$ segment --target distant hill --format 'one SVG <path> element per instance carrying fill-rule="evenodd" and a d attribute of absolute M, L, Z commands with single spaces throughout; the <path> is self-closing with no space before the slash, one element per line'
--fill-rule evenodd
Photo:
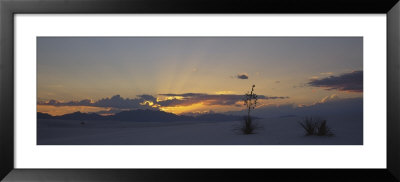
<path fill-rule="evenodd" d="M 116 115 L 104 116 L 93 113 L 86 113 L 76 112 L 59 116 L 52 116 L 48 114 L 37 112 L 37 119 L 50 119 L 71 120 L 109 120 L 124 121 L 147 122 L 156 122 L 187 121 L 228 121 L 241 120 L 242 116 L 229 115 L 216 113 L 210 113 L 193 116 L 179 115 L 174 114 L 161 111 L 151 110 L 133 110 L 129 111 L 124 111 L 114 114 Z"/>
<path fill-rule="evenodd" d="M 54 117 L 46 113 L 37 112 L 37 118 L 40 119 L 51 119 Z"/>
<path fill-rule="evenodd" d="M 110 120 L 129 121 L 147 122 L 164 121 L 181 121 L 185 119 L 185 117 L 182 117 L 174 114 L 161 111 L 147 110 L 132 110 L 130 111 L 123 111 L 110 116 L 109 117 Z"/>
<path fill-rule="evenodd" d="M 60 116 L 54 116 L 54 119 L 72 120 L 104 120 L 107 118 L 98 114 L 92 113 L 87 113 L 75 112 L 73 113 L 67 114 Z"/>

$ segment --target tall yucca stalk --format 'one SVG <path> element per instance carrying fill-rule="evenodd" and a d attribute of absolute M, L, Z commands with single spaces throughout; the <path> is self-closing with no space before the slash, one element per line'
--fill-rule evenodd
<path fill-rule="evenodd" d="M 249 92 L 245 94 L 244 103 L 247 109 L 247 117 L 244 118 L 245 122 L 244 124 L 245 124 L 242 130 L 244 133 L 245 134 L 252 134 L 254 129 L 255 129 L 252 123 L 252 120 L 250 114 L 251 110 L 256 108 L 257 102 L 257 96 L 254 92 L 255 85 L 253 85 L 250 92 Z"/>

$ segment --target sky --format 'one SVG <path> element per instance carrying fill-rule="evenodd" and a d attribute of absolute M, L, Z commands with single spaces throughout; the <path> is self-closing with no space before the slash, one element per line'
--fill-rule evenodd
<path fill-rule="evenodd" d="M 60 115 L 73 112 L 93 112 L 105 115 L 131 109 L 154 109 L 178 114 L 210 112 L 222 112 L 243 110 L 243 96 L 255 84 L 255 92 L 259 97 L 258 107 L 288 104 L 300 107 L 322 102 L 331 99 L 362 98 L 363 88 L 363 37 L 37 37 L 37 111 L 54 115 Z"/>

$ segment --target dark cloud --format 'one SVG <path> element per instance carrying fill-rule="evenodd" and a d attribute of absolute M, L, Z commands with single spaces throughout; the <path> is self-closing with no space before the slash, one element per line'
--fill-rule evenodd
<path fill-rule="evenodd" d="M 159 94 L 162 96 L 181 97 L 181 99 L 176 99 L 161 101 L 160 101 L 156 103 L 162 106 L 176 106 L 181 105 L 185 106 L 195 104 L 200 102 L 206 105 L 235 105 L 238 101 L 242 101 L 243 99 L 243 95 L 225 94 L 217 95 L 213 95 L 201 93 L 186 93 L 182 94 Z M 258 95 L 258 99 L 285 99 L 289 97 L 279 97 L 273 96 L 271 97 L 262 95 Z"/>
<path fill-rule="evenodd" d="M 248 79 L 248 74 L 246 73 L 241 73 L 237 75 L 237 78 L 240 79 Z"/>
<path fill-rule="evenodd" d="M 110 98 L 106 98 L 96 101 L 98 102 L 93 103 L 93 106 L 102 107 L 110 107 L 115 108 L 124 109 L 133 108 L 131 109 L 137 108 L 141 108 L 141 103 L 145 101 L 144 99 L 138 98 L 133 99 L 125 98 L 125 99 L 119 96 L 121 95 L 116 95 Z"/>
<path fill-rule="evenodd" d="M 363 92 L 363 71 L 352 71 L 354 72 L 344 74 L 337 76 L 330 76 L 325 78 L 319 79 L 314 79 L 309 82 L 308 83 L 309 86 L 326 88 L 324 89 L 329 90 L 336 90 L 354 92 Z"/>
<path fill-rule="evenodd" d="M 199 103 L 203 103 L 205 105 L 222 105 L 227 106 L 229 105 L 238 106 L 236 103 L 243 100 L 243 95 L 225 94 L 218 95 L 199 93 L 185 93 L 183 94 L 160 94 L 160 96 L 173 97 L 178 97 L 172 99 L 157 101 L 157 98 L 151 95 L 138 95 L 137 98 L 132 99 L 128 98 L 123 98 L 119 95 L 116 95 L 110 98 L 104 98 L 97 101 L 92 101 L 88 99 L 78 101 L 62 102 L 54 100 L 46 101 L 39 101 L 38 105 L 66 106 L 85 106 L 102 107 L 111 108 L 115 110 L 134 109 L 154 109 L 154 107 L 181 106 L 187 106 Z M 285 99 L 289 97 L 282 97 L 258 95 L 258 99 Z M 145 104 L 150 100 L 154 105 Z M 106 114 L 109 112 L 105 112 L 101 114 Z M 110 111 L 111 114 L 114 111 Z"/>
<path fill-rule="evenodd" d="M 151 102 L 155 103 L 157 99 L 151 95 L 144 94 L 142 95 L 137 95 L 137 97 L 147 101 L 153 101 Z"/>
<path fill-rule="evenodd" d="M 87 99 L 79 101 L 62 102 L 54 100 L 51 100 L 47 102 L 38 102 L 39 105 L 43 105 L 62 106 L 84 106 L 103 107 L 107 107 L 121 109 L 136 109 L 143 108 L 141 109 L 149 108 L 147 107 L 149 106 L 141 104 L 147 99 L 142 98 L 147 96 L 142 95 L 140 97 L 132 99 L 127 98 L 123 98 L 119 95 L 116 95 L 110 98 L 104 98 L 94 102 L 90 101 L 92 100 Z"/>

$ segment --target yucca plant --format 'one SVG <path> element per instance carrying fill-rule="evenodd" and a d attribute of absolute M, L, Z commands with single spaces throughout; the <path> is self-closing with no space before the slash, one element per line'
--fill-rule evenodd
<path fill-rule="evenodd" d="M 316 135 L 321 136 L 331 136 L 334 134 L 330 131 L 332 130 L 327 126 L 326 122 L 327 124 L 326 120 L 322 120 L 324 121 L 318 123 L 316 128 L 316 130 L 317 128 Z"/>
<path fill-rule="evenodd" d="M 316 122 L 312 120 L 314 119 L 311 116 L 310 118 L 306 117 L 303 121 L 304 122 L 300 122 L 300 124 L 304 129 L 306 131 L 306 135 L 314 135 L 316 132 Z"/>
<path fill-rule="evenodd" d="M 242 130 L 243 134 L 253 134 L 255 129 L 256 129 L 256 126 L 253 124 L 252 119 L 250 115 L 251 110 L 253 110 L 256 108 L 257 100 L 257 96 L 254 92 L 255 85 L 253 85 L 250 92 L 249 92 L 245 94 L 244 103 L 247 109 L 247 116 L 244 116 L 244 124 L 241 130 Z"/>
<path fill-rule="evenodd" d="M 312 135 L 323 136 L 333 136 L 332 130 L 327 126 L 327 121 L 325 120 L 316 119 L 311 117 L 307 117 L 301 122 L 299 122 L 299 123 L 305 131 L 307 137 L 308 136 Z"/>

